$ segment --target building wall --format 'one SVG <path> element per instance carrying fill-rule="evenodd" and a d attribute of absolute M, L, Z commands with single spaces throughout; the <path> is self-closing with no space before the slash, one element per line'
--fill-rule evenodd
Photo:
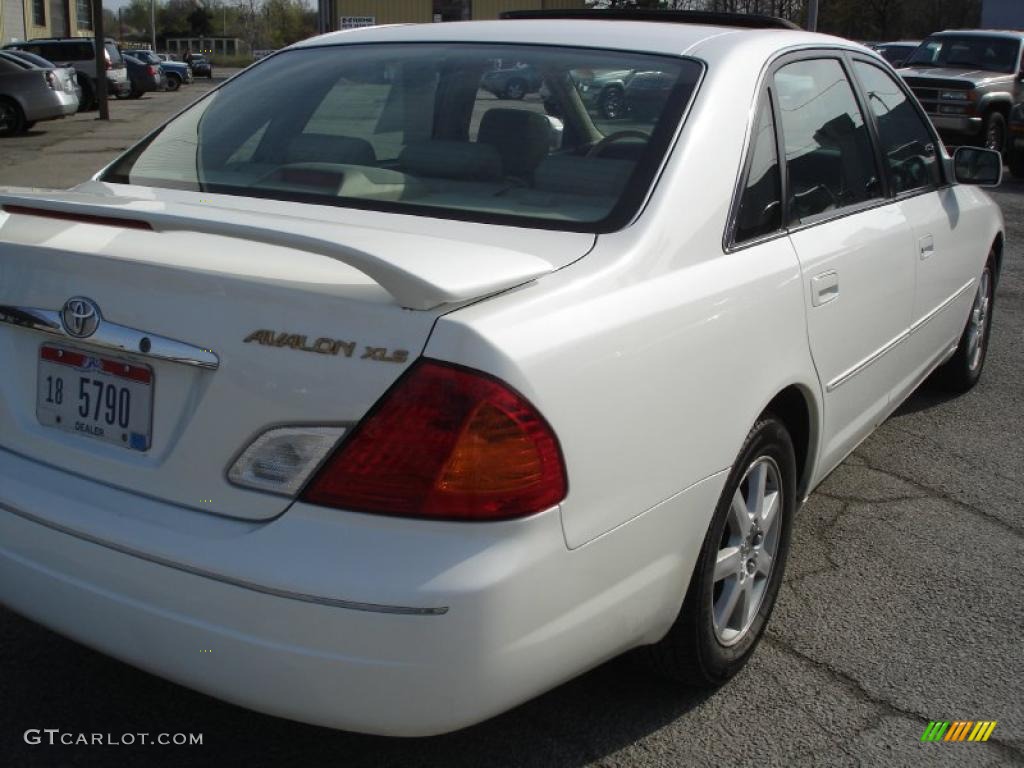
<path fill-rule="evenodd" d="M 339 29 L 342 17 L 374 17 L 376 24 L 411 23 L 428 23 L 432 21 L 433 7 L 432 0 L 339 0 L 334 5 L 334 17 L 331 21 L 333 28 Z"/>
<path fill-rule="evenodd" d="M 50 21 L 53 15 L 48 3 L 44 1 L 45 9 L 45 25 L 36 25 L 33 13 L 33 0 L 23 0 L 24 16 L 24 24 L 25 28 L 24 35 L 25 39 L 29 39 L 37 37 L 47 37 L 51 36 L 50 27 Z"/>
<path fill-rule="evenodd" d="M 982 28 L 999 29 L 1013 29 L 1024 30 L 1024 0 L 984 0 L 982 15 Z"/>
<path fill-rule="evenodd" d="M 0 43 L 6 44 L 24 38 L 24 6 L 22 0 L 0 0 Z"/>

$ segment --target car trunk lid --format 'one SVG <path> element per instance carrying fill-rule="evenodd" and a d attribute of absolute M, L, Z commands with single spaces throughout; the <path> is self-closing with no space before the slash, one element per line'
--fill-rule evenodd
<path fill-rule="evenodd" d="M 0 190 L 0 355 L 13 363 L 0 379 L 0 447 L 93 479 L 173 503 L 242 518 L 265 519 L 283 512 L 290 499 L 231 485 L 226 472 L 243 449 L 268 428 L 286 425 L 351 425 L 358 421 L 422 351 L 436 318 L 453 307 L 529 281 L 588 251 L 593 235 L 531 231 L 511 250 L 494 242 L 511 236 L 454 222 L 391 216 L 392 229 L 355 225 L 354 216 L 323 211 L 322 207 L 283 203 L 253 213 L 242 200 L 164 191 L 113 195 L 103 185 L 91 184 L 66 194 Z M 59 427 L 38 407 L 49 396 L 44 374 L 52 376 L 58 355 L 69 361 L 66 395 L 81 406 L 80 379 L 107 363 L 124 364 L 123 376 L 150 376 L 151 422 L 149 436 L 125 428 L 121 445 Z M 102 315 L 103 333 L 80 339 L 68 335 L 76 320 L 60 311 L 75 297 L 89 299 Z"/>

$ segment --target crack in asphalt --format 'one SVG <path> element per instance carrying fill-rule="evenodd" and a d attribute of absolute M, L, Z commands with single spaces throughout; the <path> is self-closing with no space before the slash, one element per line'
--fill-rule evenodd
<path fill-rule="evenodd" d="M 893 715 L 914 719 L 925 725 L 933 719 L 907 708 L 902 707 L 888 699 L 871 693 L 860 681 L 825 661 L 821 661 L 797 649 L 775 632 L 769 631 L 764 634 L 764 641 L 782 652 L 787 653 L 811 665 L 845 687 L 859 700 Z M 1024 750 L 998 738 L 990 737 L 987 743 L 992 744 L 1002 751 L 1019 760 L 1024 760 Z"/>
<path fill-rule="evenodd" d="M 1024 538 L 1024 530 L 1008 523 L 1002 519 L 978 507 L 956 498 L 945 492 L 931 487 L 909 476 L 901 474 L 893 470 L 874 465 L 870 460 L 866 460 L 864 466 L 885 475 L 908 484 L 922 491 L 928 497 L 947 502 L 961 509 L 984 519 L 992 523 L 1017 538 Z M 888 502 L 870 502 L 883 504 Z"/>

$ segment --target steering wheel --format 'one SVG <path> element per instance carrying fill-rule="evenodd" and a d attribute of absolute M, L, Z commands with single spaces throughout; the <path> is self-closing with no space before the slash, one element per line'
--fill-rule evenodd
<path fill-rule="evenodd" d="M 638 138 L 646 141 L 650 140 L 648 134 L 638 130 L 623 130 L 608 135 L 601 139 L 589 149 L 585 156 L 588 159 L 596 157 L 609 145 L 615 142 L 625 139 L 633 139 Z"/>

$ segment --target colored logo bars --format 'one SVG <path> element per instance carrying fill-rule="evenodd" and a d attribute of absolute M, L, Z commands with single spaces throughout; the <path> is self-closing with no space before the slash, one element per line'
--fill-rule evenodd
<path fill-rule="evenodd" d="M 988 741 L 998 721 L 930 721 L 923 733 L 920 740 L 923 742 L 954 741 L 960 742 L 964 741 L 977 742 Z"/>

